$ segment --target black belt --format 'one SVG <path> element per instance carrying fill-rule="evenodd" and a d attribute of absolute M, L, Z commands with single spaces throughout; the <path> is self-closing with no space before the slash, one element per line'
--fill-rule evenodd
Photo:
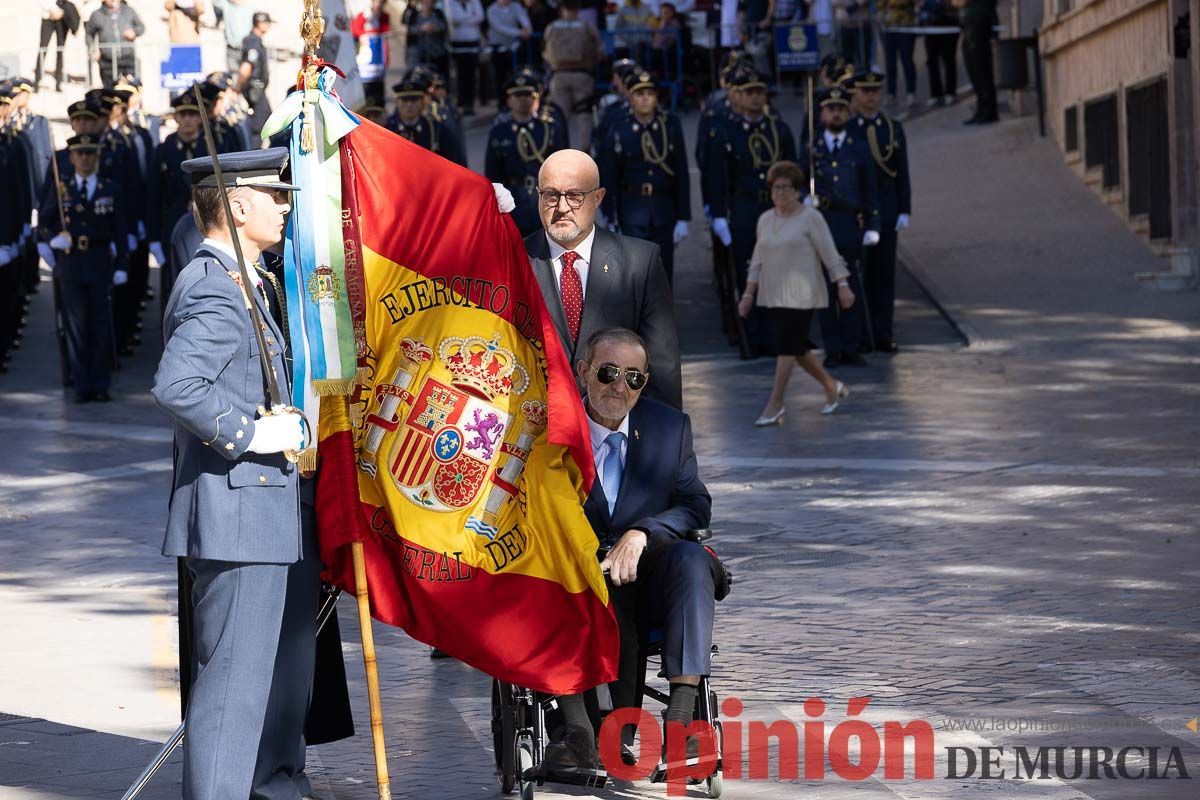
<path fill-rule="evenodd" d="M 847 202 L 838 197 L 822 196 L 819 195 L 819 208 L 830 211 L 857 215 L 863 213 L 862 209 Z"/>
<path fill-rule="evenodd" d="M 650 182 L 644 182 L 642 183 L 628 183 L 623 186 L 623 193 L 630 195 L 638 195 L 648 197 L 655 195 L 670 194 L 674 192 L 674 187 L 670 186 L 656 187 L 654 183 Z"/>
<path fill-rule="evenodd" d="M 759 202 L 765 202 L 770 200 L 770 189 L 764 189 L 755 191 L 741 190 L 734 192 L 734 197 L 757 200 Z"/>
<path fill-rule="evenodd" d="M 95 248 L 101 248 L 105 247 L 111 243 L 110 239 L 91 237 L 85 234 L 73 237 L 72 244 L 73 251 L 82 253 Z"/>

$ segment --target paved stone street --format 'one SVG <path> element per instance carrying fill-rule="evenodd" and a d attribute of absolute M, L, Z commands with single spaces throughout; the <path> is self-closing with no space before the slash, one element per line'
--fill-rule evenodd
<path fill-rule="evenodd" d="M 835 416 L 820 416 L 821 392 L 796 377 L 781 428 L 751 428 L 770 387 L 772 364 L 737 360 L 716 331 L 703 222 L 697 224 L 677 263 L 687 408 L 693 417 L 702 474 L 714 496 L 715 544 L 737 575 L 733 594 L 719 606 L 714 688 L 745 703 L 740 721 L 809 720 L 801 704 L 811 696 L 825 700 L 826 737 L 844 719 L 850 697 L 873 698 L 862 717 L 882 732 L 884 722 L 926 720 L 936 729 L 935 779 L 905 780 L 779 779 L 726 781 L 728 798 L 1067 798 L 1182 800 L 1200 795 L 1200 736 L 1186 725 L 1200 714 L 1200 542 L 1196 534 L 1200 301 L 1195 294 L 1161 294 L 1139 287 L 1132 274 L 1158 265 L 1065 167 L 1028 118 L 965 131 L 957 107 L 912 122 L 915 227 L 901 238 L 914 273 L 973 341 L 967 348 L 908 275 L 902 278 L 900 354 L 839 372 L 854 394 Z M 177 722 L 174 566 L 158 555 L 169 480 L 170 435 L 146 391 L 160 343 L 149 313 L 145 342 L 120 375 L 116 404 L 78 407 L 64 403 L 50 341 L 47 291 L 36 296 L 23 347 L 0 382 L 0 615 L 5 631 L 0 678 L 0 799 L 118 798 Z M 487 678 L 455 662 L 437 661 L 399 630 L 376 625 L 389 760 L 396 797 L 494 797 Z M 1012 780 L 1016 747 L 1158 747 L 1158 775 L 1175 746 L 1191 779 Z M 376 796 L 354 604 L 344 599 L 339 610 L 360 735 L 311 750 L 311 773 L 321 796 L 360 800 Z M 946 748 L 1004 747 L 1005 779 L 947 778 Z M 177 754 L 142 797 L 178 798 L 180 771 Z M 603 792 L 614 797 L 663 797 L 665 787 L 639 783 Z M 588 794 L 554 787 L 538 794 L 547 798 Z M 1128 769 L 1148 767 L 1149 750 Z"/>

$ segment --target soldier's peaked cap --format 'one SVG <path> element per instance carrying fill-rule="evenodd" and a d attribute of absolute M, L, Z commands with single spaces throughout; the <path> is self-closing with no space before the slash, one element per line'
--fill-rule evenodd
<path fill-rule="evenodd" d="M 850 101 L 848 92 L 843 88 L 839 86 L 835 86 L 825 90 L 819 94 L 817 101 L 819 106 L 823 108 L 827 106 L 836 105 L 848 106 Z"/>
<path fill-rule="evenodd" d="M 657 88 L 652 76 L 648 71 L 640 70 L 638 72 L 628 75 L 625 80 L 627 92 L 633 93 L 646 88 L 653 89 Z"/>
<path fill-rule="evenodd" d="M 100 148 L 100 142 L 97 137 L 89 135 L 79 135 L 67 139 L 67 145 L 70 151 L 97 152 Z"/>
<path fill-rule="evenodd" d="M 855 74 L 851 80 L 847 82 L 849 87 L 854 90 L 861 89 L 878 89 L 883 86 L 885 77 L 882 72 L 872 69 L 866 69 Z"/>
<path fill-rule="evenodd" d="M 525 73 L 517 73 L 508 80 L 504 87 L 506 95 L 510 95 L 520 93 L 537 93 L 540 87 L 538 83 L 534 77 Z"/>
<path fill-rule="evenodd" d="M 262 189 L 299 190 L 300 187 L 285 181 L 282 174 L 287 165 L 289 152 L 288 148 L 278 147 L 268 149 L 227 153 L 219 155 L 219 164 L 222 171 L 223 185 L 229 188 L 241 186 Z M 184 172 L 190 174 L 193 187 L 218 187 L 213 159 L 210 155 L 185 161 L 181 165 Z"/>

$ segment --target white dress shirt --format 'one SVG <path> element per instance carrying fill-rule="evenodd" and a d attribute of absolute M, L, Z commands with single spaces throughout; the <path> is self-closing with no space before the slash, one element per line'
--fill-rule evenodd
<path fill-rule="evenodd" d="M 838 134 L 833 134 L 826 129 L 823 133 L 827 149 L 831 152 L 835 151 L 835 147 L 839 147 L 844 144 L 844 141 L 846 137 L 846 131 L 844 130 Z"/>
<path fill-rule="evenodd" d="M 588 273 L 595 234 L 595 224 L 592 229 L 584 240 L 572 250 L 578 255 L 574 265 L 579 275 L 582 286 L 582 295 L 585 302 L 588 283 Z M 561 279 L 563 267 L 562 256 L 566 250 L 547 235 L 550 257 L 561 299 L 562 293 L 562 283 Z"/>
<path fill-rule="evenodd" d="M 606 498 L 615 501 L 620 488 L 604 486 L 602 478 L 603 469 L 602 464 L 609 454 L 610 446 L 606 441 L 607 437 L 614 432 L 620 432 L 626 436 L 621 445 L 620 459 L 623 474 L 628 449 L 629 427 L 629 420 L 628 415 L 622 420 L 616 431 L 610 429 L 594 421 L 589 414 L 588 421 L 594 460 L 596 468 L 596 479 L 600 481 Z"/>
<path fill-rule="evenodd" d="M 225 243 L 211 238 L 204 238 L 201 245 L 225 254 L 235 263 L 237 263 L 237 257 L 231 245 Z M 247 265 L 249 274 L 256 287 L 261 287 L 263 280 L 260 274 L 251 265 Z"/>
<path fill-rule="evenodd" d="M 97 183 L 97 173 L 94 173 L 86 178 L 78 174 L 76 176 L 77 187 L 85 199 L 90 201 L 94 195 Z"/>

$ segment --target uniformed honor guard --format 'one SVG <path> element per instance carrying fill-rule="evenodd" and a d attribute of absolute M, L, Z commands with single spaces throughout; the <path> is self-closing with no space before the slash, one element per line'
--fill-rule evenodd
<path fill-rule="evenodd" d="M 537 189 L 537 176 L 542 164 L 550 154 L 567 147 L 566 130 L 550 121 L 533 115 L 538 94 L 535 81 L 528 74 L 516 73 L 504 86 L 507 110 L 498 114 L 489 132 L 486 152 L 484 173 L 488 180 L 505 186 L 513 196 L 515 207 L 511 214 L 523 237 L 541 229 Z"/>
<path fill-rule="evenodd" d="M 10 86 L 0 84 L 0 173 L 10 178 L 6 191 L 0 193 L 0 371 L 4 371 L 11 351 L 17 347 L 21 339 L 22 320 L 28 293 L 32 288 L 29 266 L 24 255 L 30 234 L 30 224 L 33 201 L 28 181 L 21 179 L 29 173 L 29 155 L 19 133 L 9 121 L 12 117 L 14 89 Z"/>
<path fill-rule="evenodd" d="M 152 239 L 150 248 L 160 266 L 160 292 L 164 309 L 176 275 L 188 261 L 179 262 L 167 253 L 173 232 L 181 217 L 190 215 L 189 206 L 191 191 L 190 177 L 181 169 L 184 162 L 202 156 L 211 155 L 202 136 L 200 110 L 196 103 L 194 91 L 188 90 L 171 101 L 172 113 L 177 128 L 155 149 L 150 178 L 154 185 L 153 191 L 158 200 L 150 209 L 148 230 Z"/>
<path fill-rule="evenodd" d="M 109 393 L 114 341 L 109 288 L 122 285 L 128 280 L 124 266 L 128 259 L 126 214 L 120 203 L 125 195 L 117 183 L 98 174 L 100 141 L 90 134 L 69 138 L 67 147 L 73 170 L 60 184 L 52 181 L 39 206 L 39 253 L 54 272 L 61 291 L 61 314 L 65 330 L 72 383 L 76 403 L 111 400 Z"/>
<path fill-rule="evenodd" d="M 448 87 L 445 77 L 440 73 L 430 68 L 426 67 L 428 73 L 430 86 L 429 93 L 430 99 L 427 112 L 430 117 L 443 123 L 456 142 L 458 151 L 463 154 L 465 160 L 466 144 L 462 116 L 456 104 L 448 101 Z M 465 161 L 459 165 L 467 166 Z"/>
<path fill-rule="evenodd" d="M 129 282 L 113 292 L 114 310 L 114 324 L 119 350 L 127 355 L 140 342 L 141 310 L 146 304 L 149 280 L 149 257 L 147 221 L 150 208 L 156 201 L 149 175 L 155 145 L 148 130 L 131 124 L 128 115 L 128 105 L 133 95 L 133 90 L 120 88 L 123 78 L 113 88 L 102 90 L 103 104 L 109 111 L 108 127 L 102 138 L 122 150 L 128 170 L 120 176 L 122 185 L 126 190 L 126 199 L 129 258 L 128 266 Z"/>
<path fill-rule="evenodd" d="M 303 730 L 312 686 L 320 563 L 312 521 L 312 506 L 302 503 L 299 471 L 286 454 L 302 447 L 305 437 L 300 414 L 281 408 L 261 410 L 289 394 L 283 332 L 274 320 L 266 286 L 252 264 L 281 238 L 289 209 L 288 192 L 296 189 L 282 177 L 288 152 L 285 148 L 219 155 L 223 178 L 217 179 L 212 158 L 197 158 L 182 164 L 192 181 L 197 221 L 205 237 L 192 262 L 178 275 L 164 317 L 165 349 L 152 387 L 155 400 L 175 422 L 175 473 L 163 554 L 184 559 L 194 586 L 192 596 L 194 673 L 185 717 L 183 798 L 303 797 L 312 791 L 304 770 Z M 233 237 L 237 237 L 244 261 L 238 262 Z"/>
<path fill-rule="evenodd" d="M 772 206 L 766 175 L 771 166 L 781 160 L 795 161 L 795 140 L 789 127 L 767 104 L 766 82 L 753 67 L 742 60 L 729 76 L 729 95 L 733 111 L 714 123 L 707 141 L 702 178 L 710 208 L 713 232 L 732 253 L 738 296 L 744 289 L 757 233 L 757 222 L 762 213 Z M 749 355 L 770 355 L 770 332 L 762 309 L 756 306 L 746 319 L 746 334 L 749 340 Z"/>
<path fill-rule="evenodd" d="M 857 113 L 850 126 L 866 144 L 875 163 L 879 192 L 880 224 L 880 242 L 875 246 L 867 249 L 864 264 L 864 278 L 867 308 L 876 351 L 890 353 L 898 352 L 893 326 L 895 295 L 895 278 L 898 232 L 908 228 L 911 211 L 911 189 L 905 132 L 901 123 L 880 109 L 884 76 L 872 69 L 857 75 L 852 83 L 853 108 Z"/>
<path fill-rule="evenodd" d="M 410 72 L 405 78 L 392 87 L 396 98 L 396 110 L 388 117 L 385 127 L 413 142 L 459 165 L 465 165 L 466 159 L 453 135 L 443 122 L 431 118 L 425 114 L 429 101 L 429 82 L 424 76 Z"/>
<path fill-rule="evenodd" d="M 677 116 L 660 108 L 657 87 L 649 71 L 641 71 L 630 76 L 627 83 L 630 111 L 625 117 L 612 123 L 604 137 L 598 143 L 598 163 L 602 185 L 607 189 L 602 208 L 609 221 L 617 226 L 621 234 L 654 242 L 659 245 L 665 272 L 669 281 L 673 279 L 674 249 L 687 236 L 690 218 L 690 180 L 686 147 L 681 124 Z"/>
<path fill-rule="evenodd" d="M 246 36 L 242 44 L 242 52 L 236 80 L 236 88 L 248 105 L 249 111 L 247 122 L 249 132 L 252 138 L 250 144 L 257 144 L 260 138 L 261 131 L 271 111 L 266 94 L 266 88 L 269 82 L 269 60 L 267 50 L 262 38 L 269 30 L 273 21 L 268 13 L 260 11 L 253 14 L 251 33 Z"/>
<path fill-rule="evenodd" d="M 24 186 L 13 186 L 19 198 L 15 205 L 21 209 L 17 269 L 21 270 L 19 291 L 22 299 L 36 291 L 39 283 L 37 241 L 32 228 L 32 212 L 39 200 L 43 176 L 53 155 L 53 148 L 48 120 L 43 116 L 33 113 L 29 107 L 30 98 L 35 86 L 29 78 L 15 77 L 8 82 L 11 99 L 10 113 L 5 121 L 5 130 L 17 140 L 24 150 L 25 171 L 18 173 L 4 173 L 11 177 L 19 174 L 23 176 Z"/>
<path fill-rule="evenodd" d="M 596 157 L 599 150 L 599 143 L 606 138 L 614 122 L 623 119 L 628 115 L 630 107 L 629 102 L 628 82 L 633 77 L 643 72 L 643 68 L 630 58 L 623 58 L 615 61 L 612 66 L 611 90 L 597 101 L 596 114 L 596 122 L 590 145 L 591 154 Z"/>
<path fill-rule="evenodd" d="M 819 318 L 827 368 L 845 364 L 859 366 L 867 364 L 861 353 L 863 341 L 865 317 L 861 275 L 863 249 L 879 243 L 880 218 L 875 163 L 864 140 L 860 139 L 858 131 L 849 127 L 849 92 L 840 85 L 821 91 L 818 97 L 821 125 L 812 144 L 816 198 L 811 201 L 817 205 L 826 221 L 851 274 L 848 280 L 855 295 L 855 303 L 848 309 L 842 309 L 835 303 L 820 311 Z M 830 297 L 836 297 L 838 285 L 828 287 Z"/>

